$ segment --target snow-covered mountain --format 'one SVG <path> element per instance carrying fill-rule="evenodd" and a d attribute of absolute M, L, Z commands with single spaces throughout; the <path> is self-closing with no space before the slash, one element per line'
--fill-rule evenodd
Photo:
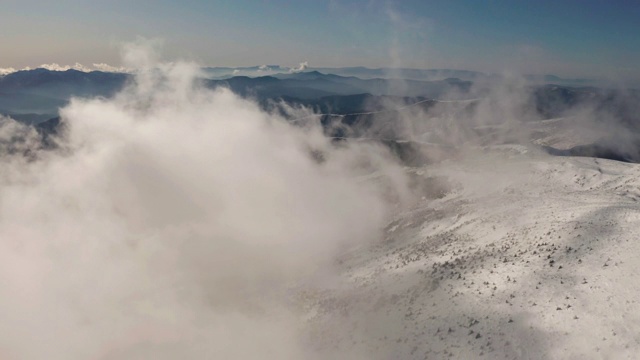
<path fill-rule="evenodd" d="M 640 166 L 596 158 L 557 158 L 522 151 L 490 152 L 423 168 L 406 169 L 426 184 L 424 195 L 412 208 L 397 214 L 395 220 L 388 224 L 384 239 L 372 246 L 354 249 L 342 258 L 337 282 L 327 288 L 320 286 L 300 289 L 299 311 L 308 317 L 309 339 L 321 351 L 335 350 L 339 353 L 373 359 L 529 359 L 634 358 L 640 350 L 637 328 L 640 318 L 637 309 L 640 290 L 637 286 L 640 222 Z"/>

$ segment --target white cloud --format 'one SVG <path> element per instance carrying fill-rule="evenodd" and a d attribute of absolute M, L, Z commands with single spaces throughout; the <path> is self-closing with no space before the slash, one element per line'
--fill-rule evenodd
<path fill-rule="evenodd" d="M 11 68 L 11 67 L 9 68 L 0 68 L 0 76 L 2 75 L 6 75 L 14 72 L 17 71 L 15 68 Z"/>
<path fill-rule="evenodd" d="M 147 70 L 138 71 L 134 84 L 112 99 L 75 99 L 60 112 L 69 132 L 62 144 L 64 151 L 46 153 L 31 162 L 15 155 L 4 160 L 0 187 L 0 305 L 4 315 L 0 327 L 0 350 L 20 359 L 239 358 L 310 359 L 300 337 L 306 325 L 291 308 L 290 285 L 311 284 L 328 273 L 336 256 L 351 246 L 378 238 L 387 211 L 380 184 L 361 178 L 375 169 L 380 174 L 402 174 L 382 148 L 362 143 L 334 147 L 318 127 L 296 127 L 225 90 L 205 90 L 194 85 L 198 68 L 189 64 L 157 64 L 137 48 L 126 65 Z M 310 153 L 323 153 L 322 162 Z"/>
<path fill-rule="evenodd" d="M 257 71 L 260 72 L 271 72 L 272 70 L 269 66 L 265 65 L 261 65 L 259 66 Z"/>
<path fill-rule="evenodd" d="M 79 63 L 75 63 L 74 65 L 60 65 L 56 63 L 52 63 L 50 64 L 42 64 L 38 67 L 53 71 L 66 71 L 71 69 L 86 72 L 93 70 Z"/>
<path fill-rule="evenodd" d="M 301 62 L 298 66 L 299 67 L 290 68 L 289 72 L 291 73 L 295 73 L 304 72 L 308 67 L 308 63 L 306 60 L 305 62 Z"/>
<path fill-rule="evenodd" d="M 104 63 L 95 63 L 91 65 L 93 65 L 93 69 L 96 70 L 105 72 L 122 73 L 127 73 L 132 72 L 132 70 L 122 66 L 116 67 L 118 66 L 112 66 L 108 64 Z"/>

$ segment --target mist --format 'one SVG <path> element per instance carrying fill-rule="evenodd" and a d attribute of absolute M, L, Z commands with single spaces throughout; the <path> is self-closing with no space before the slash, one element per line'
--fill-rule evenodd
<path fill-rule="evenodd" d="M 332 283 L 336 259 L 347 251 L 378 241 L 391 215 L 407 197 L 403 169 L 383 146 L 367 143 L 332 144 L 318 125 L 293 126 L 280 116 L 262 111 L 255 102 L 242 99 L 225 89 L 206 90 L 199 82 L 197 65 L 185 63 L 160 64 L 149 50 L 132 47 L 125 57 L 128 66 L 137 64 L 140 69 L 131 83 L 113 98 L 74 99 L 60 111 L 64 131 L 55 140 L 55 149 L 41 150 L 36 145 L 37 133 L 6 118 L 0 130 L 0 142 L 19 135 L 23 141 L 20 149 L 5 152 L 0 179 L 0 308 L 0 357 L 7 359 L 171 359 L 180 358 L 289 359 L 312 358 L 303 318 L 292 301 L 292 289 Z"/>

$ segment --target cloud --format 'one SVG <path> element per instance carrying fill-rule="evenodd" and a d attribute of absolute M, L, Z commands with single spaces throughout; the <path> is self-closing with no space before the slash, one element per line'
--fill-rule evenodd
<path fill-rule="evenodd" d="M 14 68 L 8 67 L 10 68 L 0 68 L 0 75 L 6 75 L 12 73 L 16 71 L 16 69 Z"/>
<path fill-rule="evenodd" d="M 308 63 L 306 60 L 305 62 L 301 62 L 298 66 L 298 67 L 291 68 L 289 71 L 291 73 L 295 73 L 304 72 L 308 67 Z"/>
<path fill-rule="evenodd" d="M 381 147 L 362 143 L 334 146 L 316 126 L 296 127 L 223 89 L 206 90 L 196 82 L 197 65 L 181 63 L 154 63 L 156 56 L 132 45 L 125 64 L 140 69 L 130 87 L 111 99 L 74 99 L 60 112 L 67 130 L 57 151 L 41 152 L 28 161 L 19 154 L 5 156 L 0 185 L 0 302 L 4 315 L 0 327 L 0 357 L 25 359 L 252 358 L 295 359 L 314 357 L 301 339 L 307 323 L 299 316 L 290 296 L 293 288 L 330 278 L 335 257 L 346 249 L 378 239 L 389 210 L 382 176 L 401 177 L 402 171 Z M 376 182 L 363 177 L 376 171 Z"/>
<path fill-rule="evenodd" d="M 91 69 L 79 63 L 75 63 L 74 65 L 65 65 L 63 66 L 56 63 L 52 63 L 50 64 L 42 64 L 37 68 L 42 68 L 53 71 L 64 71 L 72 69 L 75 70 L 86 72 L 91 71 Z"/>
<path fill-rule="evenodd" d="M 132 72 L 132 70 L 122 66 L 112 66 L 108 64 L 104 63 L 95 63 L 91 65 L 93 65 L 93 69 L 96 70 L 105 72 L 120 73 L 127 73 Z"/>
<path fill-rule="evenodd" d="M 121 53 L 123 65 L 126 67 L 134 69 L 148 69 L 159 63 L 159 55 L 164 45 L 164 41 L 161 39 L 150 39 L 139 37 L 134 42 L 122 44 L 121 49 Z"/>

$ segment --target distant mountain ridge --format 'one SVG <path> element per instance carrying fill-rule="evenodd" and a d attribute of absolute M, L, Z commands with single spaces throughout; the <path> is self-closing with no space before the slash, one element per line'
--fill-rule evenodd
<path fill-rule="evenodd" d="M 276 74 L 265 76 L 235 76 L 223 79 L 201 79 L 204 85 L 211 88 L 226 87 L 241 96 L 255 99 L 265 106 L 271 101 L 281 101 L 310 107 L 321 112 L 332 109 L 328 104 L 333 103 L 354 113 L 370 111 L 385 97 L 397 97 L 401 103 L 409 99 L 459 100 L 485 97 L 485 89 L 493 83 L 467 80 L 456 77 L 448 77 L 438 80 L 405 80 L 394 78 L 364 78 L 327 73 L 312 69 L 300 72 L 288 72 L 289 69 L 274 65 L 243 68 L 258 71 L 281 71 Z M 96 71 L 86 72 L 75 70 L 58 71 L 43 69 L 19 71 L 0 77 L 0 113 L 25 123 L 34 124 L 58 116 L 58 109 L 66 105 L 71 97 L 110 97 L 134 77 L 130 74 Z M 628 91 L 624 94 L 615 91 L 584 86 L 569 86 L 533 83 L 531 87 L 531 106 L 543 119 L 562 116 L 572 109 L 587 105 L 613 112 L 621 119 L 628 123 L 636 123 L 638 105 L 632 100 L 640 97 L 637 91 Z M 427 70 L 403 69 L 428 74 L 471 76 L 481 77 L 485 74 L 470 71 L 450 70 Z M 358 67 L 340 69 L 357 73 L 367 71 L 371 74 L 383 70 Z M 558 80 L 558 77 L 546 76 L 540 80 Z M 356 99 L 370 99 L 364 102 Z M 227 71 L 234 68 L 223 68 Z"/>
<path fill-rule="evenodd" d="M 459 78 L 465 80 L 475 80 L 483 78 L 491 78 L 493 75 L 475 71 L 447 69 L 423 69 L 401 68 L 370 68 L 359 66 L 357 67 L 306 67 L 303 72 L 318 72 L 326 74 L 331 74 L 349 77 L 358 77 L 363 79 L 380 78 L 391 78 L 421 80 L 441 80 L 447 78 Z M 260 76 L 280 74 L 294 74 L 300 72 L 298 69 L 284 67 L 277 65 L 262 65 L 264 66 L 241 67 L 207 67 L 203 68 L 204 73 L 214 78 L 221 78 L 239 75 L 256 77 Z"/>
<path fill-rule="evenodd" d="M 209 87 L 226 86 L 235 92 L 244 96 L 251 96 L 259 98 L 275 98 L 285 96 L 294 97 L 302 99 L 310 99 L 333 95 L 350 95 L 366 93 L 378 96 L 389 95 L 412 97 L 420 96 L 432 98 L 439 98 L 450 97 L 465 98 L 469 93 L 473 83 L 455 78 L 433 81 L 404 80 L 375 78 L 371 79 L 362 79 L 355 77 L 348 77 L 331 74 L 326 74 L 316 71 L 310 71 L 291 74 L 278 74 L 270 76 L 254 77 L 238 76 L 222 80 L 210 80 L 206 82 Z"/>
<path fill-rule="evenodd" d="M 361 79 L 371 79 L 376 78 L 430 81 L 443 80 L 447 78 L 456 78 L 467 81 L 487 81 L 503 79 L 502 75 L 469 70 L 449 69 L 432 69 L 398 68 L 389 67 L 371 68 L 360 66 L 352 67 L 306 67 L 303 72 L 319 72 L 325 74 L 332 74 L 347 77 L 357 77 Z M 213 79 L 222 79 L 237 76 L 244 76 L 255 77 L 294 74 L 301 71 L 294 68 L 290 68 L 277 65 L 261 65 L 263 66 L 241 67 L 203 67 L 203 72 Z M 575 78 L 565 78 L 550 74 L 526 74 L 522 76 L 528 81 L 539 83 L 552 83 L 566 85 L 594 84 L 598 81 L 593 79 Z"/>
<path fill-rule="evenodd" d="M 36 120 L 44 117 L 48 119 L 57 115 L 57 109 L 66 105 L 70 98 L 75 96 L 80 97 L 111 96 L 122 88 L 131 75 L 120 73 L 113 73 L 97 71 L 85 72 L 72 69 L 64 71 L 56 71 L 40 68 L 38 69 L 17 71 L 0 77 L 0 113 L 20 119 L 27 119 Z"/>
<path fill-rule="evenodd" d="M 281 71 L 272 75 L 258 76 L 234 76 L 222 79 L 198 78 L 201 85 L 211 88 L 224 87 L 243 97 L 255 100 L 264 109 L 275 112 L 292 121 L 298 120 L 287 108 L 305 108 L 312 112 L 312 116 L 324 126 L 327 135 L 336 138 L 348 138 L 375 139 L 388 142 L 402 158 L 416 161 L 418 152 L 411 150 L 417 146 L 431 146 L 437 139 L 435 133 L 425 137 L 427 132 L 415 134 L 401 123 L 402 111 L 408 108 L 425 116 L 435 116 L 432 110 L 447 108 L 456 113 L 453 117 L 442 116 L 449 121 L 462 118 L 475 111 L 479 99 L 490 96 L 490 86 L 502 83 L 489 81 L 480 73 L 451 70 L 419 70 L 424 74 L 438 74 L 445 77 L 438 80 L 418 80 L 394 78 L 364 78 L 323 72 L 316 69 L 294 72 L 276 65 L 245 68 L 254 71 Z M 57 129 L 60 123 L 58 111 L 73 97 L 111 97 L 135 78 L 131 74 L 72 70 L 59 71 L 43 69 L 34 69 L 14 72 L 0 77 L 0 113 L 26 124 L 35 125 L 42 134 L 48 134 Z M 631 89 L 617 90 L 586 86 L 570 86 L 555 84 L 559 78 L 552 76 L 543 76 L 523 88 L 527 110 L 534 114 L 531 119 L 550 119 L 572 116 L 581 109 L 589 109 L 595 114 L 604 114 L 602 122 L 613 121 L 634 133 L 640 133 L 640 91 Z M 638 144 L 621 145 L 611 141 L 597 141 L 592 143 L 577 143 L 570 149 L 555 148 L 553 143 L 543 144 L 546 151 L 555 155 L 577 155 L 594 156 L 626 161 L 640 161 Z M 500 135 L 487 129 L 472 129 L 486 134 L 480 137 L 490 139 Z M 365 68 L 343 68 L 354 73 L 372 70 Z M 466 80 L 453 75 L 465 77 L 477 76 L 478 81 Z M 410 143 L 406 141 L 412 134 L 418 136 Z M 48 146 L 52 144 L 49 137 L 44 137 Z"/>

